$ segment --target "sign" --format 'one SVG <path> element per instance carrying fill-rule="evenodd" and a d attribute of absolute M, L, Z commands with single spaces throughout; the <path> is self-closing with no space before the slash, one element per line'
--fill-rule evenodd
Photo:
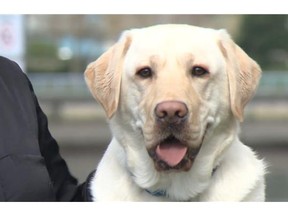
<path fill-rule="evenodd" d="M 23 70 L 25 69 L 24 54 L 25 56 L 24 25 L 24 20 L 23 15 L 0 15 L 0 55 L 11 59 L 12 60 L 17 62 L 22 69 Z"/>

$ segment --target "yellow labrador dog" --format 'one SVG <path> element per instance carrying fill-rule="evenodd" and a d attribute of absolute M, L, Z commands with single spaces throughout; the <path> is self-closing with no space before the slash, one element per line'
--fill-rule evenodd
<path fill-rule="evenodd" d="M 226 30 L 216 30 L 186 25 L 167 24 L 125 31 L 117 43 L 95 61 L 88 66 L 85 72 L 85 79 L 92 94 L 103 107 L 108 117 L 113 138 L 99 165 L 90 185 L 94 201 L 251 201 L 265 201 L 265 165 L 250 148 L 244 145 L 238 138 L 239 124 L 243 119 L 244 108 L 255 92 L 261 73 L 259 66 L 240 48 L 231 39 Z"/>

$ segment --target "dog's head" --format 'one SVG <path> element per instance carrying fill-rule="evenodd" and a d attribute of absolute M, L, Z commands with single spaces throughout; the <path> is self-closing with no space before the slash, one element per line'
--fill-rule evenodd
<path fill-rule="evenodd" d="M 232 41 L 226 31 L 209 29 L 184 25 L 160 25 L 141 29 L 136 29 L 124 32 L 119 41 L 95 61 L 88 66 L 85 72 L 85 79 L 92 94 L 103 107 L 109 119 L 117 118 L 122 125 L 122 132 L 126 128 L 140 140 L 144 140 L 144 144 L 158 171 L 175 170 L 189 170 L 205 138 L 207 131 L 231 120 L 243 120 L 244 107 L 253 95 L 257 86 L 261 72 L 259 66 L 240 48 Z"/>

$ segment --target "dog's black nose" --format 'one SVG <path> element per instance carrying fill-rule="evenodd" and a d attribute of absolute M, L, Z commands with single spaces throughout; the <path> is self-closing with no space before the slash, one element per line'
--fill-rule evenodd
<path fill-rule="evenodd" d="M 176 123 L 176 124 L 181 122 L 181 120 L 185 119 L 188 113 L 188 109 L 185 103 L 177 101 L 165 101 L 158 104 L 157 105 L 155 109 L 155 114 L 158 119 L 169 123 Z"/>

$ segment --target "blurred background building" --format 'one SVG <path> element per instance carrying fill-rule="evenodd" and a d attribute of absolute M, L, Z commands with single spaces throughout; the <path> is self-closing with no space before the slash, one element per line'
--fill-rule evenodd
<path fill-rule="evenodd" d="M 44 112 L 48 115 L 50 131 L 58 142 L 63 156 L 67 162 L 72 173 L 82 182 L 96 166 L 110 140 L 110 132 L 102 109 L 91 96 L 84 82 L 83 73 L 88 63 L 94 60 L 117 40 L 122 31 L 127 29 L 165 23 L 183 23 L 219 29 L 223 28 L 227 30 L 235 41 L 254 59 L 260 64 L 263 70 L 263 75 L 257 92 L 253 100 L 246 109 L 246 118 L 242 125 L 241 138 L 243 142 L 256 150 L 261 158 L 265 158 L 268 164 L 267 187 L 267 201 L 288 201 L 288 169 L 286 165 L 288 161 L 288 15 L 282 15 L 0 15 L 0 55 L 16 60 L 31 80 Z"/>

